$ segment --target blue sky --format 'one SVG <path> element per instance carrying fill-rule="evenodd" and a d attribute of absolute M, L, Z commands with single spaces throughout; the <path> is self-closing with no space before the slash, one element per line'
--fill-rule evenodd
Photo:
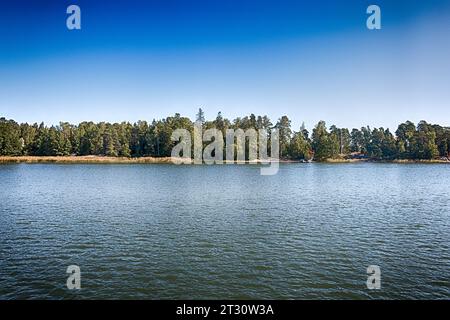
<path fill-rule="evenodd" d="M 450 126 L 450 0 L 408 1 L 330 1 L 202 0 L 106 1 L 18 0 L 0 5 L 0 115 L 22 122 L 41 122 L 56 124 L 61 120 L 76 123 L 86 120 L 101 121 L 132 121 L 160 118 L 178 112 L 192 118 L 201 106 L 210 120 L 219 110 L 230 119 L 252 113 L 268 115 L 273 121 L 285 114 L 292 118 L 294 130 L 304 121 L 309 129 L 322 118 L 330 124 L 352 128 L 366 125 L 396 129 L 397 124 L 408 119 L 417 122 L 422 119 Z M 366 27 L 366 7 L 371 4 L 380 5 L 382 14 L 382 30 L 369 31 Z M 82 30 L 69 31 L 66 27 L 66 7 L 71 4 L 80 5 L 82 15 Z"/>

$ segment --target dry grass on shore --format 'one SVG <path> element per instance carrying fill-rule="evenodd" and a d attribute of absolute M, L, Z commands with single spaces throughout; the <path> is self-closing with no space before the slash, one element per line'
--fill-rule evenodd
<path fill-rule="evenodd" d="M 68 163 L 103 163 L 107 164 L 134 163 L 172 163 L 172 157 L 163 157 L 159 158 L 153 157 L 143 157 L 137 158 L 117 157 L 95 156 L 0 156 L 0 163 L 62 163 L 60 164 Z"/>
<path fill-rule="evenodd" d="M 96 156 L 0 156 L 0 163 L 49 163 L 72 164 L 133 164 L 170 164 L 174 163 L 176 159 L 169 157 L 142 157 L 136 158 L 118 157 Z M 437 159 L 429 160 L 401 160 L 379 161 L 374 161 L 366 159 L 345 159 L 341 158 L 339 159 L 328 159 L 323 162 L 328 163 L 347 163 L 370 162 L 399 163 L 443 163 L 450 164 L 450 161 Z M 282 160 L 277 161 L 281 163 L 297 163 L 300 161 Z M 234 161 L 234 163 L 242 163 L 244 162 Z M 276 161 L 273 158 L 272 161 Z"/>
<path fill-rule="evenodd" d="M 186 161 L 185 159 L 168 157 L 143 157 L 135 158 L 119 157 L 97 156 L 89 155 L 91 156 L 0 156 L 0 163 L 42 163 L 81 164 L 97 163 L 102 164 L 169 164 L 176 163 L 177 161 Z M 294 163 L 299 161 L 285 160 L 280 160 L 270 159 L 273 161 L 283 163 Z M 246 161 L 233 161 L 233 163 L 251 163 Z M 260 161 L 254 161 L 253 163 L 260 163 Z M 228 163 L 225 159 L 223 163 Z"/>

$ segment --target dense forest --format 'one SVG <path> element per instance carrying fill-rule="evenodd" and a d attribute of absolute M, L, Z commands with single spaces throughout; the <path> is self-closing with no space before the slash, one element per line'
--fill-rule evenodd
<path fill-rule="evenodd" d="M 275 124 L 266 116 L 257 116 L 253 114 L 231 121 L 223 117 L 220 111 L 214 120 L 206 122 L 203 110 L 199 109 L 195 121 L 202 121 L 204 129 L 217 128 L 225 134 L 225 129 L 264 129 L 268 131 L 276 127 L 280 132 L 280 157 L 284 159 L 299 160 L 303 159 L 321 161 L 328 159 L 338 159 L 355 157 L 381 160 L 404 159 L 434 159 L 440 157 L 450 157 L 450 128 L 421 121 L 417 126 L 410 121 L 400 124 L 394 134 L 389 129 L 364 127 L 357 129 L 338 128 L 334 124 L 328 128 L 324 121 L 319 121 L 310 134 L 303 125 L 295 132 L 291 127 L 291 122 L 287 116 L 282 116 Z M 44 123 L 38 124 L 19 123 L 0 117 L 0 155 L 18 156 L 22 155 L 45 156 L 92 155 L 131 157 L 149 156 L 154 157 L 170 156 L 172 148 L 176 143 L 170 140 L 174 129 L 183 128 L 192 131 L 194 124 L 189 118 L 176 114 L 163 119 L 150 122 L 142 121 L 132 124 L 128 122 L 116 123 L 99 122 L 101 123 L 85 122 L 75 125 L 63 122 L 56 126 L 45 127 Z"/>

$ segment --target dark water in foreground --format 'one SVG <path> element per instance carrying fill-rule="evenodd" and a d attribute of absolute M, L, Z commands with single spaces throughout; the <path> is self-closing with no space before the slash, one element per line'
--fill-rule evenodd
<path fill-rule="evenodd" d="M 91 165 L 15 164 L 0 166 L 0 298 L 66 298 L 213 299 L 217 298 L 294 299 L 441 298 L 450 299 L 450 165 L 375 164 L 283 164 L 276 176 L 260 176 L 258 166 Z M 82 290 L 74 292 L 66 288 L 66 267 L 73 264 L 80 266 Z M 367 265 L 380 265 L 382 290 L 371 291 L 366 288 Z"/>

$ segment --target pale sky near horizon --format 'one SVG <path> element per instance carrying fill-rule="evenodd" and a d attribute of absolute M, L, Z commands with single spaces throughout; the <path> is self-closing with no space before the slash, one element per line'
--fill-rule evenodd
<path fill-rule="evenodd" d="M 243 0 L 239 1 L 198 0 L 188 1 L 171 0 L 137 1 L 72 1 L 82 8 L 82 30 L 68 31 L 65 25 L 67 2 L 54 0 L 32 1 L 19 0 L 1 7 L 0 18 L 0 115 L 21 122 L 56 124 L 60 121 L 76 123 L 86 120 L 115 122 L 159 119 L 178 112 L 193 119 L 199 107 L 204 109 L 207 119 L 213 119 L 219 110 L 228 119 L 251 114 L 268 115 L 273 121 L 285 114 L 291 118 L 294 131 L 304 122 L 310 130 L 319 120 L 342 127 L 388 127 L 394 131 L 400 122 L 425 120 L 450 127 L 450 1 L 377 1 L 382 13 L 382 29 L 371 31 L 366 28 L 366 7 L 373 2 L 363 1 L 308 1 Z"/>

